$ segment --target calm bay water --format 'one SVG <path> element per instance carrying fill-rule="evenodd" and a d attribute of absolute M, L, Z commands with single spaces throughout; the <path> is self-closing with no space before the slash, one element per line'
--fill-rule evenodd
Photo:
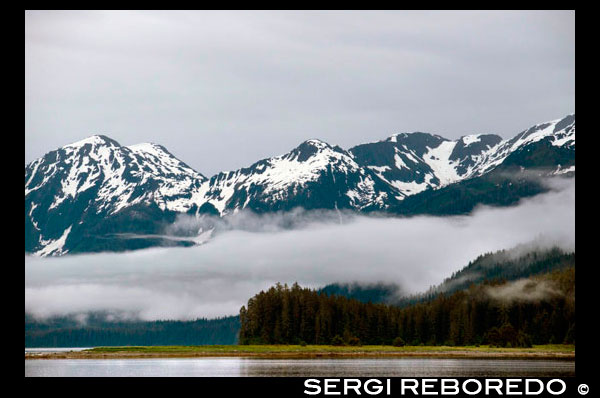
<path fill-rule="evenodd" d="M 55 347 L 53 348 L 25 348 L 25 353 L 58 353 L 63 352 L 78 351 L 82 351 L 90 348 L 92 347 Z"/>
<path fill-rule="evenodd" d="M 230 376 L 273 376 L 326 377 L 333 376 L 356 377 L 360 376 L 369 377 L 420 377 L 431 376 L 448 377 L 471 376 L 475 377 L 508 376 L 534 377 L 549 376 L 562 377 L 575 375 L 575 361 L 549 360 L 521 360 L 503 359 L 499 360 L 479 359 L 397 358 L 329 359 L 265 359 L 243 358 L 212 358 L 158 359 L 115 359 L 93 360 L 88 359 L 30 360 L 25 360 L 25 376 L 136 376 L 145 377 L 176 376 L 190 377 L 209 376 L 213 377 Z"/>

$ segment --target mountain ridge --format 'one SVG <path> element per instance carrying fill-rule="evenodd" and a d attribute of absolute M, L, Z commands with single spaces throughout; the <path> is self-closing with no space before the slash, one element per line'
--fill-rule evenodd
<path fill-rule="evenodd" d="M 473 134 L 450 140 L 438 135 L 420 132 L 394 134 L 380 141 L 357 145 L 347 150 L 318 139 L 308 139 L 284 154 L 263 159 L 243 168 L 216 174 L 208 178 L 177 158 L 160 144 L 146 143 L 124 146 L 104 135 L 94 135 L 52 151 L 25 166 L 25 199 L 26 251 L 43 255 L 59 255 L 76 250 L 90 251 L 83 240 L 95 240 L 94 247 L 127 249 L 131 244 L 99 242 L 97 237 L 112 233 L 157 233 L 181 212 L 198 216 L 205 214 L 224 216 L 246 208 L 256 212 L 287 211 L 299 206 L 308 209 L 347 209 L 360 212 L 386 212 L 394 214 L 407 214 L 403 209 L 418 208 L 420 212 L 432 213 L 414 200 L 404 206 L 405 199 L 417 195 L 431 196 L 447 187 L 469 184 L 481 177 L 493 175 L 494 170 L 518 172 L 526 168 L 546 167 L 550 174 L 574 174 L 575 132 L 575 114 L 535 125 L 506 140 L 494 134 Z M 516 198 L 539 192 L 534 189 L 525 189 L 516 193 Z M 156 245 L 158 243 L 138 241 L 134 248 Z M 441 195 L 443 201 L 453 201 L 452 197 Z"/>

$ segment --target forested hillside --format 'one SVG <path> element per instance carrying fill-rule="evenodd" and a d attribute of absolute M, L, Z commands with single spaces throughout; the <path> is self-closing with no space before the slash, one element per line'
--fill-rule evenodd
<path fill-rule="evenodd" d="M 442 216 L 448 215 L 469 214 L 477 205 L 500 206 L 507 206 L 516 204 L 520 199 L 530 197 L 548 191 L 541 181 L 532 178 L 520 177 L 517 173 L 509 174 L 493 171 L 488 174 L 458 182 L 439 189 L 429 189 L 417 195 L 407 197 L 403 202 L 392 208 L 395 213 L 408 216 L 413 215 L 426 214 Z"/>
<path fill-rule="evenodd" d="M 330 344 L 336 339 L 337 343 L 392 344 L 398 337 L 407 344 L 479 344 L 486 343 L 518 345 L 570 342 L 574 341 L 574 275 L 575 253 L 566 253 L 557 248 L 549 250 L 532 250 L 526 246 L 481 255 L 437 286 L 422 294 L 403 297 L 399 286 L 391 283 L 363 284 L 331 284 L 315 291 L 294 286 L 279 285 L 250 299 L 247 308 L 242 308 L 240 343 L 291 343 Z M 25 315 L 25 342 L 27 347 L 108 346 L 131 345 L 172 345 L 237 344 L 241 321 L 238 316 L 190 321 L 111 321 L 105 314 L 89 314 L 84 323 L 72 317 L 53 318 L 42 321 Z M 502 300 L 509 293 L 513 296 L 524 296 L 525 300 Z M 531 284 L 523 283 L 524 278 L 531 278 Z"/>
<path fill-rule="evenodd" d="M 70 317 L 55 318 L 45 321 L 36 320 L 30 316 L 25 315 L 25 347 L 83 347 L 141 345 L 147 346 L 158 345 L 192 345 L 219 344 L 223 345 L 236 344 L 239 327 L 239 316 L 233 316 L 214 319 L 199 319 L 192 321 L 111 321 L 100 315 L 91 315 L 84 323 Z"/>
<path fill-rule="evenodd" d="M 387 283 L 362 284 L 357 282 L 352 283 L 339 283 L 329 284 L 317 290 L 320 294 L 322 292 L 328 295 L 338 295 L 357 300 L 362 302 L 385 303 L 392 304 L 401 297 L 401 289 L 397 284 Z"/>
<path fill-rule="evenodd" d="M 362 284 L 358 282 L 352 283 L 335 283 L 327 285 L 317 290 L 330 295 L 338 295 L 364 302 L 391 304 L 402 307 L 434 299 L 438 294 L 443 292 L 447 294 L 466 289 L 472 284 L 484 281 L 505 280 L 509 281 L 521 278 L 525 278 L 542 273 L 574 266 L 575 262 L 575 252 L 568 253 L 556 247 L 549 249 L 532 248 L 531 244 L 518 246 L 511 249 L 482 254 L 439 284 L 422 293 L 411 295 L 403 294 L 400 285 L 389 283 Z"/>
<path fill-rule="evenodd" d="M 528 346 L 532 344 L 561 343 L 575 343 L 575 267 L 570 267 L 530 278 L 510 282 L 504 281 L 484 282 L 450 295 L 440 294 L 433 300 L 403 308 L 382 304 L 364 303 L 357 300 L 335 295 L 330 296 L 295 284 L 291 287 L 279 284 L 254 296 L 240 311 L 240 344 L 366 344 L 455 345 L 488 344 L 506 346 Z"/>
<path fill-rule="evenodd" d="M 469 288 L 470 285 L 486 281 L 492 283 L 496 281 L 510 281 L 533 276 L 544 273 L 575 266 L 575 252 L 567 253 L 557 247 L 546 250 L 518 247 L 508 250 L 502 250 L 492 253 L 486 253 L 479 256 L 462 269 L 454 273 L 437 286 L 432 287 L 427 291 L 418 295 L 405 296 L 393 303 L 402 307 L 409 305 L 432 300 L 442 293 L 448 294 Z"/>

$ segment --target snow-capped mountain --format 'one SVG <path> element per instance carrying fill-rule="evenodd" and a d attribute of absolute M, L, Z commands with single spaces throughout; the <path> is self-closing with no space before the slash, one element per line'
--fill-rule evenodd
<path fill-rule="evenodd" d="M 349 208 L 359 210 L 369 207 L 384 209 L 388 201 L 389 187 L 374 177 L 368 170 L 361 167 L 349 153 L 339 147 L 333 147 L 319 140 L 313 139 L 304 142 L 287 154 L 259 161 L 247 168 L 215 175 L 205 184 L 194 199 L 199 207 L 220 215 L 227 214 L 237 209 L 251 208 L 255 211 L 268 211 L 287 210 L 300 206 L 307 208 Z"/>
<path fill-rule="evenodd" d="M 551 157 L 540 157 L 530 164 L 523 163 L 522 156 L 517 162 L 521 167 L 553 167 L 556 174 L 574 171 L 575 127 L 575 114 L 560 119 L 536 125 L 520 133 L 512 139 L 504 140 L 499 136 L 490 134 L 467 135 L 455 140 L 449 140 L 439 136 L 420 132 L 396 134 L 382 141 L 359 145 L 348 150 L 359 164 L 371 170 L 380 178 L 396 190 L 396 198 L 400 200 L 430 188 L 437 189 L 470 178 L 483 175 L 504 163 L 510 156 L 514 157 L 523 151 L 540 154 L 539 146 L 550 146 Z M 557 157 L 559 153 L 563 154 L 561 163 Z"/>
<path fill-rule="evenodd" d="M 176 158 L 160 145 L 150 144 L 122 146 L 108 137 L 96 135 L 53 151 L 27 165 L 25 169 L 25 251 L 39 255 L 58 255 L 83 251 L 120 250 L 168 244 L 194 244 L 183 240 L 170 240 L 158 237 L 179 213 L 226 215 L 242 209 L 265 212 L 303 207 L 307 209 L 350 209 L 356 211 L 399 212 L 406 198 L 486 175 L 493 171 L 543 167 L 553 174 L 573 173 L 575 161 L 575 114 L 561 119 L 536 125 L 507 140 L 492 134 L 467 135 L 453 141 L 437 135 L 418 132 L 395 134 L 382 141 L 355 146 L 347 151 L 315 139 L 307 140 L 286 154 L 258 161 L 247 168 L 219 173 L 208 179 Z"/>
<path fill-rule="evenodd" d="M 107 137 L 95 135 L 51 152 L 27 165 L 25 169 L 26 251 L 31 251 L 41 255 L 66 253 L 65 244 L 70 235 L 78 230 L 87 228 L 86 220 L 105 218 L 132 206 L 153 204 L 163 211 L 185 212 L 189 209 L 192 190 L 198 188 L 207 179 L 176 158 L 160 145 L 152 144 L 143 144 L 126 147 Z"/>
<path fill-rule="evenodd" d="M 506 162 L 511 156 L 519 167 L 556 167 L 555 173 L 559 174 L 575 170 L 575 113 L 560 119 L 535 125 L 523 131 L 511 139 L 503 141 L 490 150 L 483 153 L 475 166 L 476 171 L 475 175 L 481 175 L 492 170 L 501 165 L 507 166 L 512 161 Z M 530 157 L 535 156 L 526 163 L 522 156 Z M 542 152 L 540 148 L 545 148 Z"/>
<path fill-rule="evenodd" d="M 359 145 L 350 149 L 353 156 L 361 165 L 373 171 L 380 179 L 384 181 L 394 189 L 398 200 L 418 193 L 430 188 L 438 188 L 472 176 L 476 171 L 476 166 L 481 160 L 485 153 L 489 151 L 502 141 L 502 137 L 495 135 L 474 135 L 464 136 L 454 141 L 446 139 L 441 136 L 418 132 L 395 134 L 385 140 L 374 143 Z"/>

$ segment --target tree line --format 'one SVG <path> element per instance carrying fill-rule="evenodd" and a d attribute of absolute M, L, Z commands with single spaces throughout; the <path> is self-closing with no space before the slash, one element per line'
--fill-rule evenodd
<path fill-rule="evenodd" d="M 25 319 L 25 347 L 82 347 L 139 345 L 145 346 L 160 345 L 199 345 L 212 344 L 227 345 L 236 344 L 239 330 L 239 316 L 233 316 L 211 319 L 199 319 L 191 321 L 117 321 L 107 320 L 104 315 L 90 314 L 84 324 L 73 317 L 58 317 L 45 320 L 38 320 L 26 314 Z"/>
<path fill-rule="evenodd" d="M 493 253 L 486 253 L 479 256 L 462 269 L 454 273 L 437 286 L 433 286 L 423 293 L 402 297 L 392 303 L 401 307 L 432 300 L 440 293 L 450 294 L 460 290 L 468 289 L 471 284 L 487 281 L 509 281 L 571 267 L 575 265 L 575 252 L 568 253 L 557 247 L 546 249 L 531 250 L 531 249 L 518 246 L 512 249 L 497 251 Z M 521 250 L 529 250 L 521 255 Z"/>
<path fill-rule="evenodd" d="M 522 298 L 517 294 L 510 297 L 499 297 L 490 293 L 497 290 L 510 292 L 512 289 L 497 289 L 509 286 L 510 282 L 502 280 L 488 281 L 471 285 L 468 289 L 448 294 L 441 293 L 431 300 L 402 308 L 380 303 L 364 302 L 337 295 L 332 295 L 301 287 L 296 283 L 290 286 L 278 284 L 252 297 L 240 311 L 239 344 L 323 344 L 468 345 L 487 344 L 499 346 L 528 346 L 532 344 L 575 343 L 574 266 L 533 277 L 525 284 Z M 529 293 L 538 288 L 543 292 L 551 292 L 544 297 L 538 297 Z"/>
<path fill-rule="evenodd" d="M 431 286 L 426 292 L 410 295 L 403 294 L 401 287 L 396 284 L 388 282 L 370 283 L 333 283 L 320 288 L 317 292 L 323 292 L 329 295 L 339 295 L 365 302 L 384 303 L 402 307 L 433 300 L 440 293 L 450 294 L 460 290 L 468 289 L 471 284 L 484 281 L 503 280 L 514 280 L 569 267 L 575 265 L 575 252 L 567 253 L 557 247 L 546 249 L 536 249 L 523 245 L 507 250 L 503 250 L 482 254 L 460 270 L 455 272 L 440 284 L 436 286 Z"/>

